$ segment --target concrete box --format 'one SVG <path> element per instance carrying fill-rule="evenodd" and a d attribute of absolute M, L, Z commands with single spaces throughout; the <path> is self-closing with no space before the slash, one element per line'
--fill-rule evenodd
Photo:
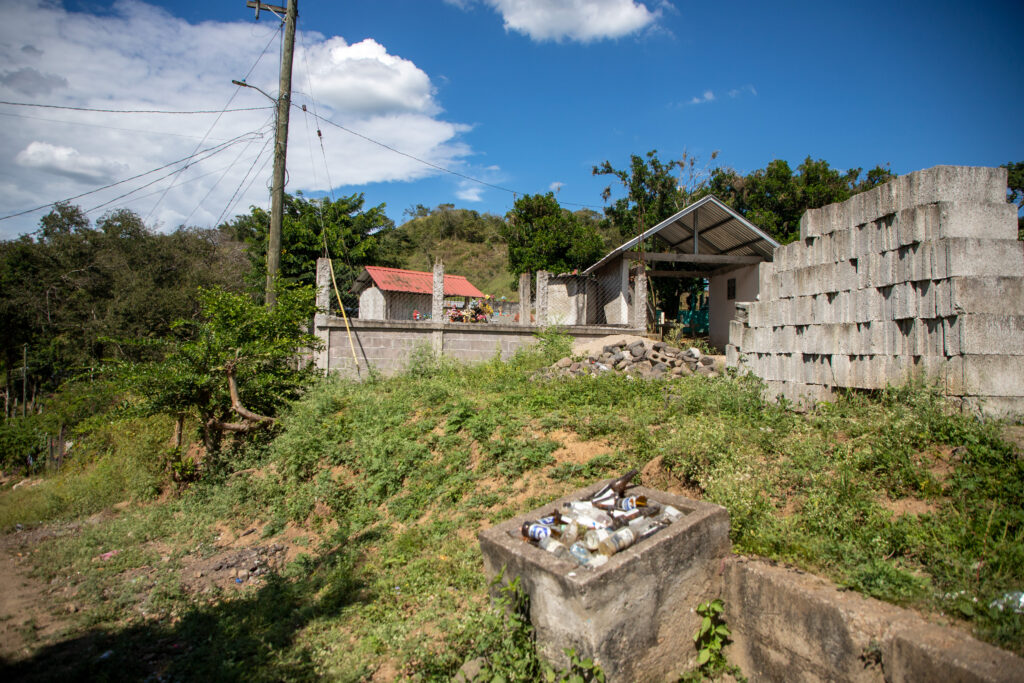
<path fill-rule="evenodd" d="M 605 482 L 601 482 L 479 533 L 486 575 L 491 580 L 499 576 L 505 585 L 517 578 L 530 601 L 529 610 L 539 654 L 558 668 L 567 665 L 564 649 L 573 648 L 583 656 L 593 657 L 603 668 L 609 681 L 660 681 L 694 666 L 697 653 L 692 639 L 701 621 L 693 609 L 722 592 L 719 568 L 730 552 L 728 512 L 722 507 L 640 487 L 631 488 L 630 493 L 675 506 L 687 515 L 667 528 L 612 557 L 608 563 L 594 572 L 557 558 L 522 539 L 520 529 L 523 522 L 543 516 L 567 501 L 583 499 L 595 493 Z"/>

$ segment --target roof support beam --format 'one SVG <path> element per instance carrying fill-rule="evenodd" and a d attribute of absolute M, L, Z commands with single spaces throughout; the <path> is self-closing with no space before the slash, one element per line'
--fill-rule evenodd
<path fill-rule="evenodd" d="M 633 261 L 640 257 L 645 261 L 656 261 L 690 263 L 711 264 L 726 264 L 745 265 L 758 263 L 764 260 L 761 256 L 744 256 L 717 254 L 691 254 L 648 252 L 627 252 L 622 256 Z"/>
<path fill-rule="evenodd" d="M 647 277 L 687 278 L 707 278 L 715 272 L 703 271 L 680 270 L 652 270 L 647 272 Z"/>
<path fill-rule="evenodd" d="M 711 246 L 703 236 L 706 235 L 712 231 L 725 225 L 734 219 L 730 216 L 729 216 L 700 231 L 701 238 L 700 238 L 704 246 Z M 673 248 L 680 247 L 693 239 L 692 233 L 690 236 L 686 237 L 679 242 L 669 245 Z M 711 251 L 716 251 L 712 246 Z"/>

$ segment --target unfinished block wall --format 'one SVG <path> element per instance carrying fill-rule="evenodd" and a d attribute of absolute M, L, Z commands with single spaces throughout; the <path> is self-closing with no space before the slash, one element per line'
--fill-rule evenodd
<path fill-rule="evenodd" d="M 769 393 L 805 405 L 830 398 L 834 388 L 880 389 L 922 375 L 938 381 L 949 395 L 962 398 L 967 406 L 991 415 L 1024 414 L 1024 243 L 1017 241 L 1017 207 L 1006 202 L 1006 169 L 940 166 L 906 175 L 847 201 L 806 212 L 801 221 L 800 240 L 776 249 L 773 262 L 759 264 L 759 301 L 737 304 L 738 319 L 730 323 L 727 363 L 764 378 Z"/>

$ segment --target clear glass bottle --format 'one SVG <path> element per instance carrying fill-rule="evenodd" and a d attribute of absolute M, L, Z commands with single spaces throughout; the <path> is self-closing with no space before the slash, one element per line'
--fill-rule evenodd
<path fill-rule="evenodd" d="M 627 548 L 635 542 L 636 537 L 632 529 L 625 527 L 610 535 L 610 536 L 599 543 L 598 551 L 603 555 L 610 556 Z"/>
<path fill-rule="evenodd" d="M 559 541 L 551 537 L 545 537 L 538 542 L 538 546 L 543 550 L 552 554 L 556 557 L 576 564 L 576 560 L 567 547 Z"/>

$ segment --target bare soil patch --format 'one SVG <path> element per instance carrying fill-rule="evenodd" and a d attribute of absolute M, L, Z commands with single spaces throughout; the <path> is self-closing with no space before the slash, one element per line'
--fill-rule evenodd
<path fill-rule="evenodd" d="M 0 608 L 0 658 L 9 663 L 28 657 L 36 649 L 48 643 L 67 629 L 67 621 L 60 615 L 79 609 L 67 599 L 74 596 L 61 594 L 61 586 L 52 587 L 30 576 L 31 566 L 28 559 L 33 545 L 43 539 L 68 533 L 63 527 L 47 528 L 42 527 L 26 532 L 16 532 L 0 537 Z"/>

